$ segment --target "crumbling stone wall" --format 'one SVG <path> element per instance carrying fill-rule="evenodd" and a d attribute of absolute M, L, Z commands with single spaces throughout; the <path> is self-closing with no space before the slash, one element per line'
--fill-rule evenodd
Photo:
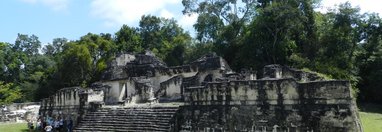
<path fill-rule="evenodd" d="M 184 88 L 187 86 L 201 85 L 204 81 L 212 81 L 223 77 L 225 71 L 231 71 L 224 59 L 213 54 L 205 56 L 189 64 L 180 66 L 168 67 L 161 61 L 150 53 L 145 54 L 127 55 L 120 55 L 108 65 L 110 66 L 99 83 L 110 86 L 105 92 L 105 98 L 106 96 L 105 104 L 112 105 L 112 104 L 137 103 L 153 102 L 157 101 L 162 102 L 183 101 Z"/>
<path fill-rule="evenodd" d="M 287 66 L 283 66 L 276 64 L 271 64 L 273 65 L 268 65 L 264 67 L 263 72 L 263 78 L 293 78 L 300 82 L 319 81 L 321 81 L 326 80 L 322 77 L 321 77 L 315 73 L 310 72 L 306 72 L 299 69 L 291 68 Z"/>
<path fill-rule="evenodd" d="M 6 105 L 1 105 L 0 108 L 0 123 L 5 122 L 21 122 L 26 121 L 32 119 L 36 119 L 37 116 L 38 118 L 38 111 L 40 107 L 40 102 L 29 102 L 25 103 L 14 103 Z"/>
<path fill-rule="evenodd" d="M 191 131 L 272 131 L 322 131 L 355 132 L 362 131 L 355 106 L 350 93 L 350 85 L 348 81 L 329 80 L 327 81 L 303 81 L 292 78 L 282 78 L 282 67 L 278 70 L 274 69 L 263 73 L 274 75 L 257 80 L 243 80 L 239 81 L 235 80 L 219 82 L 210 82 L 203 86 L 190 87 L 186 88 L 186 94 L 185 99 L 186 105 L 182 107 L 181 113 L 177 120 L 182 123 L 179 123 L 178 130 Z"/>
<path fill-rule="evenodd" d="M 86 89 L 78 87 L 71 87 L 67 88 L 64 88 L 58 91 L 53 95 L 48 98 L 42 100 L 39 112 L 40 117 L 61 117 L 64 119 L 71 119 L 76 123 L 78 123 L 89 110 L 93 109 L 93 107 L 98 107 L 97 105 L 101 104 L 102 105 L 104 99 L 104 95 L 103 90 L 91 89 Z"/>
<path fill-rule="evenodd" d="M 181 105 L 178 111 L 174 116 L 174 121 L 171 127 L 173 131 L 259 131 L 264 132 L 287 131 L 291 132 L 302 131 L 320 131 L 325 132 L 330 131 L 343 132 L 362 131 L 355 104 L 350 93 L 350 85 L 348 81 L 336 80 L 326 80 L 316 74 L 276 64 L 265 66 L 261 78 L 256 78 L 256 70 L 244 70 L 240 73 L 233 72 L 224 59 L 214 54 L 204 56 L 189 64 L 179 66 L 169 67 L 150 53 L 133 55 L 125 54 L 119 56 L 109 64 L 109 67 L 99 82 L 95 83 L 95 87 L 87 89 L 79 88 L 69 88 L 58 91 L 55 95 L 43 101 L 40 113 L 46 114 L 61 114 L 75 116 L 79 120 L 88 111 L 93 110 L 104 105 L 115 105 L 127 107 L 132 106 L 125 104 L 140 103 L 161 103 L 176 102 Z"/>

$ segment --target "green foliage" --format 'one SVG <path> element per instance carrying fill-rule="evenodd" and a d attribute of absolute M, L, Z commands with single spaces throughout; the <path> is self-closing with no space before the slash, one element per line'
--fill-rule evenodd
<path fill-rule="evenodd" d="M 142 42 L 142 49 L 152 50 L 156 55 L 163 60 L 170 66 L 183 64 L 184 59 L 185 47 L 191 42 L 191 38 L 189 34 L 184 31 L 177 23 L 174 19 L 167 19 L 149 15 L 147 16 L 142 16 L 140 23 L 139 29 Z"/>
<path fill-rule="evenodd" d="M 211 53 L 209 52 L 213 51 L 213 45 L 211 43 L 207 43 L 205 44 L 193 42 L 194 43 L 190 44 L 187 48 L 186 46 L 185 63 L 190 63 L 188 62 L 193 61 L 206 54 Z"/>
<path fill-rule="evenodd" d="M 382 87 L 380 83 L 382 76 L 382 19 L 376 14 L 361 14 L 359 8 L 352 7 L 349 3 L 345 3 L 325 13 L 321 13 L 314 10 L 319 4 L 319 0 L 294 0 L 284 1 L 262 0 L 221 0 L 217 1 L 199 0 L 181 0 L 184 7 L 183 14 L 188 15 L 197 14 L 198 18 L 195 24 L 196 35 L 194 39 L 179 26 L 174 19 L 167 19 L 149 15 L 142 16 L 138 27 L 130 27 L 124 24 L 114 35 L 108 34 L 95 34 L 89 33 L 83 36 L 78 40 L 69 41 L 65 38 L 54 38 L 51 44 L 45 45 L 42 50 L 43 54 L 39 53 L 42 44 L 35 35 L 30 35 L 19 34 L 14 44 L 6 43 L 0 43 L 0 81 L 18 88 L 22 98 L 17 101 L 31 101 L 46 97 L 63 87 L 74 86 L 81 86 L 85 87 L 91 83 L 100 80 L 102 74 L 106 69 L 108 64 L 117 54 L 126 53 L 139 53 L 150 50 L 170 66 L 179 65 L 190 62 L 207 53 L 214 52 L 225 58 L 232 68 L 237 71 L 243 68 L 259 69 L 266 65 L 275 63 L 318 72 L 320 76 L 327 78 L 350 80 L 353 88 L 352 92 L 359 93 L 359 100 L 381 102 Z"/>
<path fill-rule="evenodd" d="M 86 85 L 96 80 L 99 80 L 102 72 L 106 69 L 106 65 L 107 61 L 114 56 L 116 51 L 115 48 L 116 46 L 113 41 L 111 35 L 105 34 L 101 34 L 99 35 L 90 33 L 80 38 L 80 40 L 66 43 L 66 42 L 61 46 L 56 46 L 57 55 L 58 59 L 58 65 L 57 70 L 52 78 L 61 80 L 59 86 L 67 86 Z M 59 50 L 62 46 L 62 52 Z"/>
<path fill-rule="evenodd" d="M 137 28 L 132 28 L 126 25 L 123 25 L 119 31 L 115 33 L 115 44 L 116 42 L 118 52 L 124 53 L 125 52 L 138 52 L 138 53 L 143 51 L 142 42 L 139 32 Z"/>
<path fill-rule="evenodd" d="M 41 42 L 39 41 L 37 36 L 33 35 L 30 36 L 22 34 L 18 34 L 18 36 L 13 47 L 15 50 L 22 51 L 26 54 L 29 55 L 34 55 L 38 54 L 39 49 L 41 46 Z"/>
<path fill-rule="evenodd" d="M 300 70 L 307 72 L 316 74 L 320 77 L 324 78 L 326 80 L 331 80 L 334 78 L 329 75 L 325 75 L 327 74 L 320 73 L 313 71 L 308 68 L 303 68 Z"/>
<path fill-rule="evenodd" d="M 5 83 L 1 81 L 0 82 L 0 105 L 13 103 L 15 100 L 16 102 L 16 100 L 21 98 L 21 95 L 20 88 L 16 86 L 12 83 Z"/>
<path fill-rule="evenodd" d="M 304 9 L 301 9 L 300 5 L 306 4 L 305 1 L 296 1 L 280 2 L 276 1 L 267 3 L 266 1 L 262 1 L 262 3 L 257 10 L 257 16 L 254 17 L 252 21 L 245 29 L 245 34 L 242 35 L 243 39 L 242 46 L 238 48 L 242 51 L 238 53 L 236 58 L 238 68 L 235 69 L 254 67 L 256 69 L 263 67 L 264 65 L 277 63 L 282 65 L 291 64 L 302 65 L 308 62 L 304 61 L 309 58 L 304 49 L 307 44 L 305 40 L 307 36 L 315 37 L 310 34 L 307 27 L 310 23 L 307 21 L 311 14 Z M 255 56 L 253 57 L 247 57 L 249 56 Z"/>
<path fill-rule="evenodd" d="M 382 124 L 382 107 L 380 104 L 362 103 L 357 105 L 360 107 L 359 113 L 361 121 L 363 126 L 364 132 L 377 132 L 382 131 L 382 126 L 379 124 Z"/>
<path fill-rule="evenodd" d="M 234 53 L 240 52 L 239 46 L 241 45 L 242 37 L 244 33 L 245 26 L 251 21 L 251 19 L 255 14 L 255 10 L 256 0 L 222 0 L 218 1 L 196 0 L 182 0 L 184 7 L 183 13 L 188 15 L 196 13 L 198 17 L 197 21 L 194 26 L 197 33 L 196 39 L 202 44 L 206 44 L 213 47 L 210 49 L 225 58 L 228 63 L 234 63 L 236 58 Z"/>
<path fill-rule="evenodd" d="M 67 44 L 68 42 L 69 41 L 65 38 L 56 38 L 52 40 L 54 41 L 53 42 L 52 44 L 44 45 L 46 46 L 42 49 L 44 54 L 46 55 L 53 56 L 57 54 L 62 52 L 63 48 L 63 46 Z"/>
<path fill-rule="evenodd" d="M 361 14 L 359 8 L 354 8 L 348 3 L 341 4 L 336 8 L 324 14 L 314 11 L 319 1 L 306 0 L 278 1 L 261 0 L 255 1 L 242 1 L 240 5 L 248 8 L 242 8 L 250 13 L 242 15 L 243 20 L 237 19 L 240 13 L 234 12 L 236 5 L 240 1 L 216 1 L 194 0 L 183 0 L 184 10 L 185 14 L 199 13 L 198 22 L 194 25 L 197 32 L 196 42 L 186 51 L 192 53 L 215 51 L 226 59 L 233 69 L 249 68 L 258 69 L 263 67 L 264 65 L 277 63 L 283 65 L 287 65 L 299 68 L 308 68 L 326 75 L 332 78 L 350 80 L 353 88 L 352 93 L 359 93 L 358 87 L 362 87 L 360 92 L 362 96 L 362 88 L 366 94 L 361 98 L 373 98 L 373 100 L 382 100 L 379 96 L 367 97 L 373 93 L 381 93 L 379 84 L 376 84 L 382 76 L 379 74 L 380 66 L 379 59 L 381 55 L 378 54 L 380 42 L 380 29 L 381 20 L 377 15 L 369 14 Z M 204 48 L 209 46 L 213 48 Z M 373 83 L 373 86 L 368 84 Z"/>
<path fill-rule="evenodd" d="M 1 130 L 5 132 L 29 132 L 29 130 L 26 123 L 4 123 L 0 124 L 0 130 Z M 38 132 L 36 129 L 34 132 Z"/>
<path fill-rule="evenodd" d="M 64 50 L 62 58 L 63 60 L 60 64 L 59 70 L 60 69 L 61 70 L 63 82 L 65 83 L 63 84 L 69 86 L 74 85 L 78 85 L 83 81 L 92 79 L 90 77 L 92 62 L 91 52 L 86 45 L 81 45 L 75 42 L 71 42 L 73 43 L 69 43 L 67 49 Z M 91 45 L 89 46 L 93 46 L 95 45 Z"/>

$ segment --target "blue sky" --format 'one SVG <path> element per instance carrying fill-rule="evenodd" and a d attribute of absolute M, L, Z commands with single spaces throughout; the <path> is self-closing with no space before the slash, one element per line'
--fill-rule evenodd
<path fill-rule="evenodd" d="M 76 40 L 90 32 L 93 33 L 110 33 L 114 34 L 124 23 L 130 26 L 138 26 L 139 19 L 142 15 L 147 14 L 176 19 L 183 28 L 192 32 L 192 24 L 196 21 L 197 15 L 186 16 L 181 13 L 183 7 L 180 0 L 0 0 L 0 16 L 1 20 L 0 27 L 0 42 L 5 42 L 14 43 L 18 33 L 26 34 L 30 35 L 35 34 L 43 44 L 50 43 L 53 38 L 64 37 L 70 40 Z M 377 0 L 351 0 L 352 5 L 360 6 L 363 12 L 382 12 L 382 8 L 379 7 L 381 2 Z M 346 0 L 322 0 L 322 10 L 344 1 Z"/>
<path fill-rule="evenodd" d="M 0 3 L 0 16 L 1 20 L 0 29 L 0 42 L 5 42 L 14 43 L 18 33 L 27 34 L 31 35 L 35 34 L 43 44 L 50 43 L 53 38 L 64 37 L 70 40 L 76 40 L 90 32 L 93 33 L 110 33 L 114 34 L 124 24 L 131 26 L 138 26 L 139 19 L 144 14 L 149 14 L 169 18 L 175 18 L 185 29 L 192 30 L 193 21 L 197 18 L 194 16 L 184 16 L 181 12 L 183 8 L 181 1 L 177 0 L 95 0 L 2 0 Z"/>

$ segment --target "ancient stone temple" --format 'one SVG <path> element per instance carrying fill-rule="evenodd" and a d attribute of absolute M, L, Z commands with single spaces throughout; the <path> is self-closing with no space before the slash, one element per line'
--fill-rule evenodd
<path fill-rule="evenodd" d="M 252 70 L 244 70 L 240 73 L 232 71 L 224 59 L 213 54 L 207 55 L 186 65 L 169 67 L 149 52 L 145 54 L 124 54 L 117 57 L 109 65 L 101 80 L 88 88 L 73 87 L 60 89 L 55 95 L 43 100 L 40 112 L 40 116 L 58 116 L 68 119 L 73 119 L 75 123 L 75 131 L 199 131 L 218 132 L 222 131 L 281 132 L 356 132 L 362 131 L 355 104 L 351 96 L 349 81 L 337 80 L 326 80 L 316 74 L 278 65 L 268 65 L 256 72 Z"/>

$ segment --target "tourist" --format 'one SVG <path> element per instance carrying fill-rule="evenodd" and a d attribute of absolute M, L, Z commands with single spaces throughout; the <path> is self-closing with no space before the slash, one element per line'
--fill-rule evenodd
<path fill-rule="evenodd" d="M 36 129 L 39 131 L 43 130 L 42 129 L 42 124 L 41 119 L 38 119 L 36 125 Z"/>
<path fill-rule="evenodd" d="M 34 128 L 33 122 L 30 120 L 26 121 L 29 122 L 27 124 L 29 131 L 30 132 L 32 132 Z"/>
<path fill-rule="evenodd" d="M 68 127 L 67 125 L 68 132 L 72 132 L 73 122 L 73 121 L 70 117 L 69 120 L 67 121 L 68 123 Z"/>
<path fill-rule="evenodd" d="M 53 123 L 54 130 L 57 132 L 58 130 L 59 132 L 59 125 L 60 127 L 58 118 L 56 118 Z"/>
<path fill-rule="evenodd" d="M 45 130 L 44 129 L 47 125 L 46 118 L 42 117 L 41 121 L 42 123 L 41 130 Z"/>
<path fill-rule="evenodd" d="M 62 117 L 60 117 L 59 124 L 59 130 L 60 132 L 63 131 L 64 123 L 64 121 Z"/>
<path fill-rule="evenodd" d="M 48 117 L 48 124 L 52 126 L 55 124 L 53 124 L 54 122 L 53 117 Z"/>
<path fill-rule="evenodd" d="M 48 115 L 45 119 L 46 125 L 47 127 L 47 125 L 51 125 L 51 120 L 49 116 Z"/>
<path fill-rule="evenodd" d="M 49 124 L 43 129 L 47 132 L 52 132 L 52 128 L 53 129 L 51 125 Z"/>

